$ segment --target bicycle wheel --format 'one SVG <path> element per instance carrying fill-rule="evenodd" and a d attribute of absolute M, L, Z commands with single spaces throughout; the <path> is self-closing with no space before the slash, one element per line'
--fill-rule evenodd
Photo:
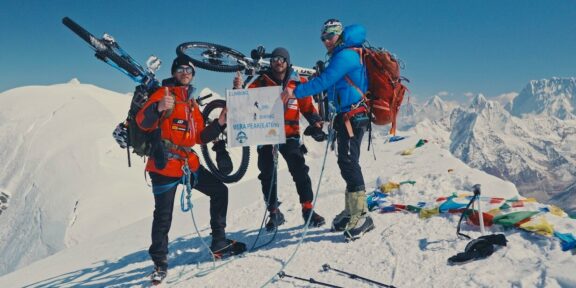
<path fill-rule="evenodd" d="M 178 55 L 184 54 L 190 57 L 193 63 L 200 68 L 212 71 L 221 72 L 234 72 L 243 70 L 245 67 L 245 55 L 233 49 L 221 45 L 203 42 L 187 42 L 179 45 L 176 51 Z"/>
<path fill-rule="evenodd" d="M 229 174 L 225 174 L 220 171 L 215 163 L 216 163 L 214 154 L 210 152 L 207 144 L 201 145 L 201 150 L 205 163 L 208 168 L 214 175 L 225 183 L 233 183 L 239 181 L 245 174 L 249 165 L 250 151 L 250 147 L 247 146 L 242 148 L 240 164 L 236 172 Z M 215 120 L 220 113 L 220 110 L 226 106 L 225 100 L 214 100 L 207 104 L 202 113 L 205 123 L 209 123 Z M 222 140 L 226 141 L 226 131 L 223 131 L 218 140 Z"/>

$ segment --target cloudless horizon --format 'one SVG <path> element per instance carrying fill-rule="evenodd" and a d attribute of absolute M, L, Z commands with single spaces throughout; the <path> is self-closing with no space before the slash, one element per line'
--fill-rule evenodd
<path fill-rule="evenodd" d="M 319 39 L 320 26 L 327 18 L 338 18 L 346 25 L 358 23 L 366 27 L 368 40 L 372 45 L 384 47 L 397 55 L 406 64 L 402 74 L 411 80 L 409 87 L 413 97 L 422 100 L 437 94 L 451 100 L 463 100 L 468 93 L 480 93 L 492 97 L 511 92 L 518 92 L 531 80 L 555 77 L 576 77 L 576 36 L 576 2 L 568 0 L 536 1 L 479 1 L 424 1 L 288 1 L 284 2 L 220 1 L 63 1 L 24 0 L 20 1 L 4 1 L 0 16 L 0 61 L 3 65 L 0 92 L 13 88 L 32 85 L 45 85 L 68 82 L 72 78 L 118 92 L 131 92 L 135 84 L 129 78 L 94 57 L 89 46 L 62 24 L 62 18 L 68 16 L 99 38 L 105 32 L 113 35 L 121 46 L 142 64 L 152 54 L 161 58 L 164 64 L 157 74 L 159 78 L 169 77 L 171 62 L 178 44 L 190 41 L 212 42 L 233 48 L 247 55 L 258 45 L 263 45 L 269 51 L 279 46 L 285 47 L 290 51 L 293 64 L 311 68 L 317 60 L 325 60 L 325 50 Z M 199 88 L 208 87 L 221 94 L 230 87 L 234 74 L 214 72 L 198 69 L 194 84 Z"/>

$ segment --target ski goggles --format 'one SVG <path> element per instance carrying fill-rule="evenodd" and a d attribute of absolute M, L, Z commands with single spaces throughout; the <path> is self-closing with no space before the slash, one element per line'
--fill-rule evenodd
<path fill-rule="evenodd" d="M 180 66 L 175 69 L 176 74 L 177 73 L 193 74 L 194 70 L 192 67 L 188 66 Z"/>
<path fill-rule="evenodd" d="M 328 40 L 332 40 L 337 34 L 333 32 L 328 33 L 322 34 L 320 38 L 322 42 L 324 42 Z"/>
<path fill-rule="evenodd" d="M 284 63 L 286 62 L 286 58 L 281 56 L 275 56 L 271 58 L 270 57 L 270 62 L 275 62 Z"/>

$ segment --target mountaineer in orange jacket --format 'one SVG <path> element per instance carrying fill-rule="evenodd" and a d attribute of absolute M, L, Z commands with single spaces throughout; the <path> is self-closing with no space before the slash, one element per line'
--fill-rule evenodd
<path fill-rule="evenodd" d="M 286 143 L 279 145 L 278 150 L 285 160 L 296 186 L 302 208 L 302 215 L 305 223 L 312 212 L 313 193 L 310 178 L 308 174 L 309 168 L 305 162 L 304 154 L 301 149 L 299 123 L 301 113 L 305 116 L 311 126 L 322 127 L 322 120 L 312 102 L 312 96 L 301 99 L 294 99 L 286 105 L 284 110 Z M 269 220 L 265 226 L 269 232 L 285 222 L 284 217 L 278 208 L 279 204 L 277 194 L 277 178 L 274 170 L 274 156 L 273 145 L 263 145 L 258 147 L 258 166 L 260 173 L 258 177 L 261 181 L 262 189 L 269 213 Z M 261 75 L 247 87 L 252 88 L 272 86 L 282 86 L 282 89 L 289 87 L 293 89 L 298 84 L 303 81 L 292 68 L 288 51 L 280 47 L 273 50 L 270 60 L 270 69 Z M 318 227 L 325 224 L 325 219 L 314 211 L 311 216 L 309 226 Z M 243 80 L 238 72 L 233 82 L 235 89 L 241 88 Z M 318 142 L 323 140 L 315 138 Z"/>
<path fill-rule="evenodd" d="M 219 118 L 205 127 L 202 115 L 197 104 L 192 96 L 194 88 L 190 85 L 195 74 L 194 66 L 188 56 L 182 55 L 174 59 L 171 70 L 173 77 L 163 81 L 163 86 L 150 96 L 148 100 L 137 114 L 136 118 L 139 128 L 152 134 L 153 142 L 152 154 L 149 158 L 146 167 L 151 179 L 155 203 L 155 207 L 152 228 L 152 243 L 149 249 L 149 253 L 155 265 L 154 276 L 161 280 L 166 276 L 168 264 L 167 260 L 168 248 L 168 234 L 171 224 L 175 195 L 178 184 L 182 181 L 186 167 L 190 172 L 190 184 L 195 189 L 210 197 L 210 223 L 212 231 L 212 239 L 211 250 L 217 256 L 242 253 L 246 250 L 246 244 L 225 238 L 226 217 L 228 202 L 228 189 L 222 182 L 200 164 L 198 157 L 192 149 L 194 145 L 209 142 L 217 137 L 225 127 L 226 119 L 226 108 L 222 111 Z"/>

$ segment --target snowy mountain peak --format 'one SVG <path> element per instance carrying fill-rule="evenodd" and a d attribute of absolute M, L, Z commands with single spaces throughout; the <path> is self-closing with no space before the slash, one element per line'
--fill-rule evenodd
<path fill-rule="evenodd" d="M 489 102 L 484 95 L 480 93 L 481 94 L 477 94 L 473 99 L 470 105 L 470 108 L 475 109 L 481 109 L 487 106 Z"/>
<path fill-rule="evenodd" d="M 446 104 L 445 103 L 441 98 L 440 96 L 436 95 L 435 95 L 427 102 L 426 102 L 425 106 L 431 106 L 436 108 L 440 110 L 444 110 Z"/>
<path fill-rule="evenodd" d="M 72 78 L 69 82 L 68 80 L 68 84 L 77 85 L 82 83 L 76 78 Z"/>
<path fill-rule="evenodd" d="M 576 77 L 562 78 L 554 77 L 550 79 L 532 80 L 521 92 L 514 100 L 510 109 L 511 114 L 515 116 L 521 116 L 525 114 L 542 114 L 550 116 L 554 116 L 560 119 L 576 119 L 575 113 L 576 101 Z"/>

